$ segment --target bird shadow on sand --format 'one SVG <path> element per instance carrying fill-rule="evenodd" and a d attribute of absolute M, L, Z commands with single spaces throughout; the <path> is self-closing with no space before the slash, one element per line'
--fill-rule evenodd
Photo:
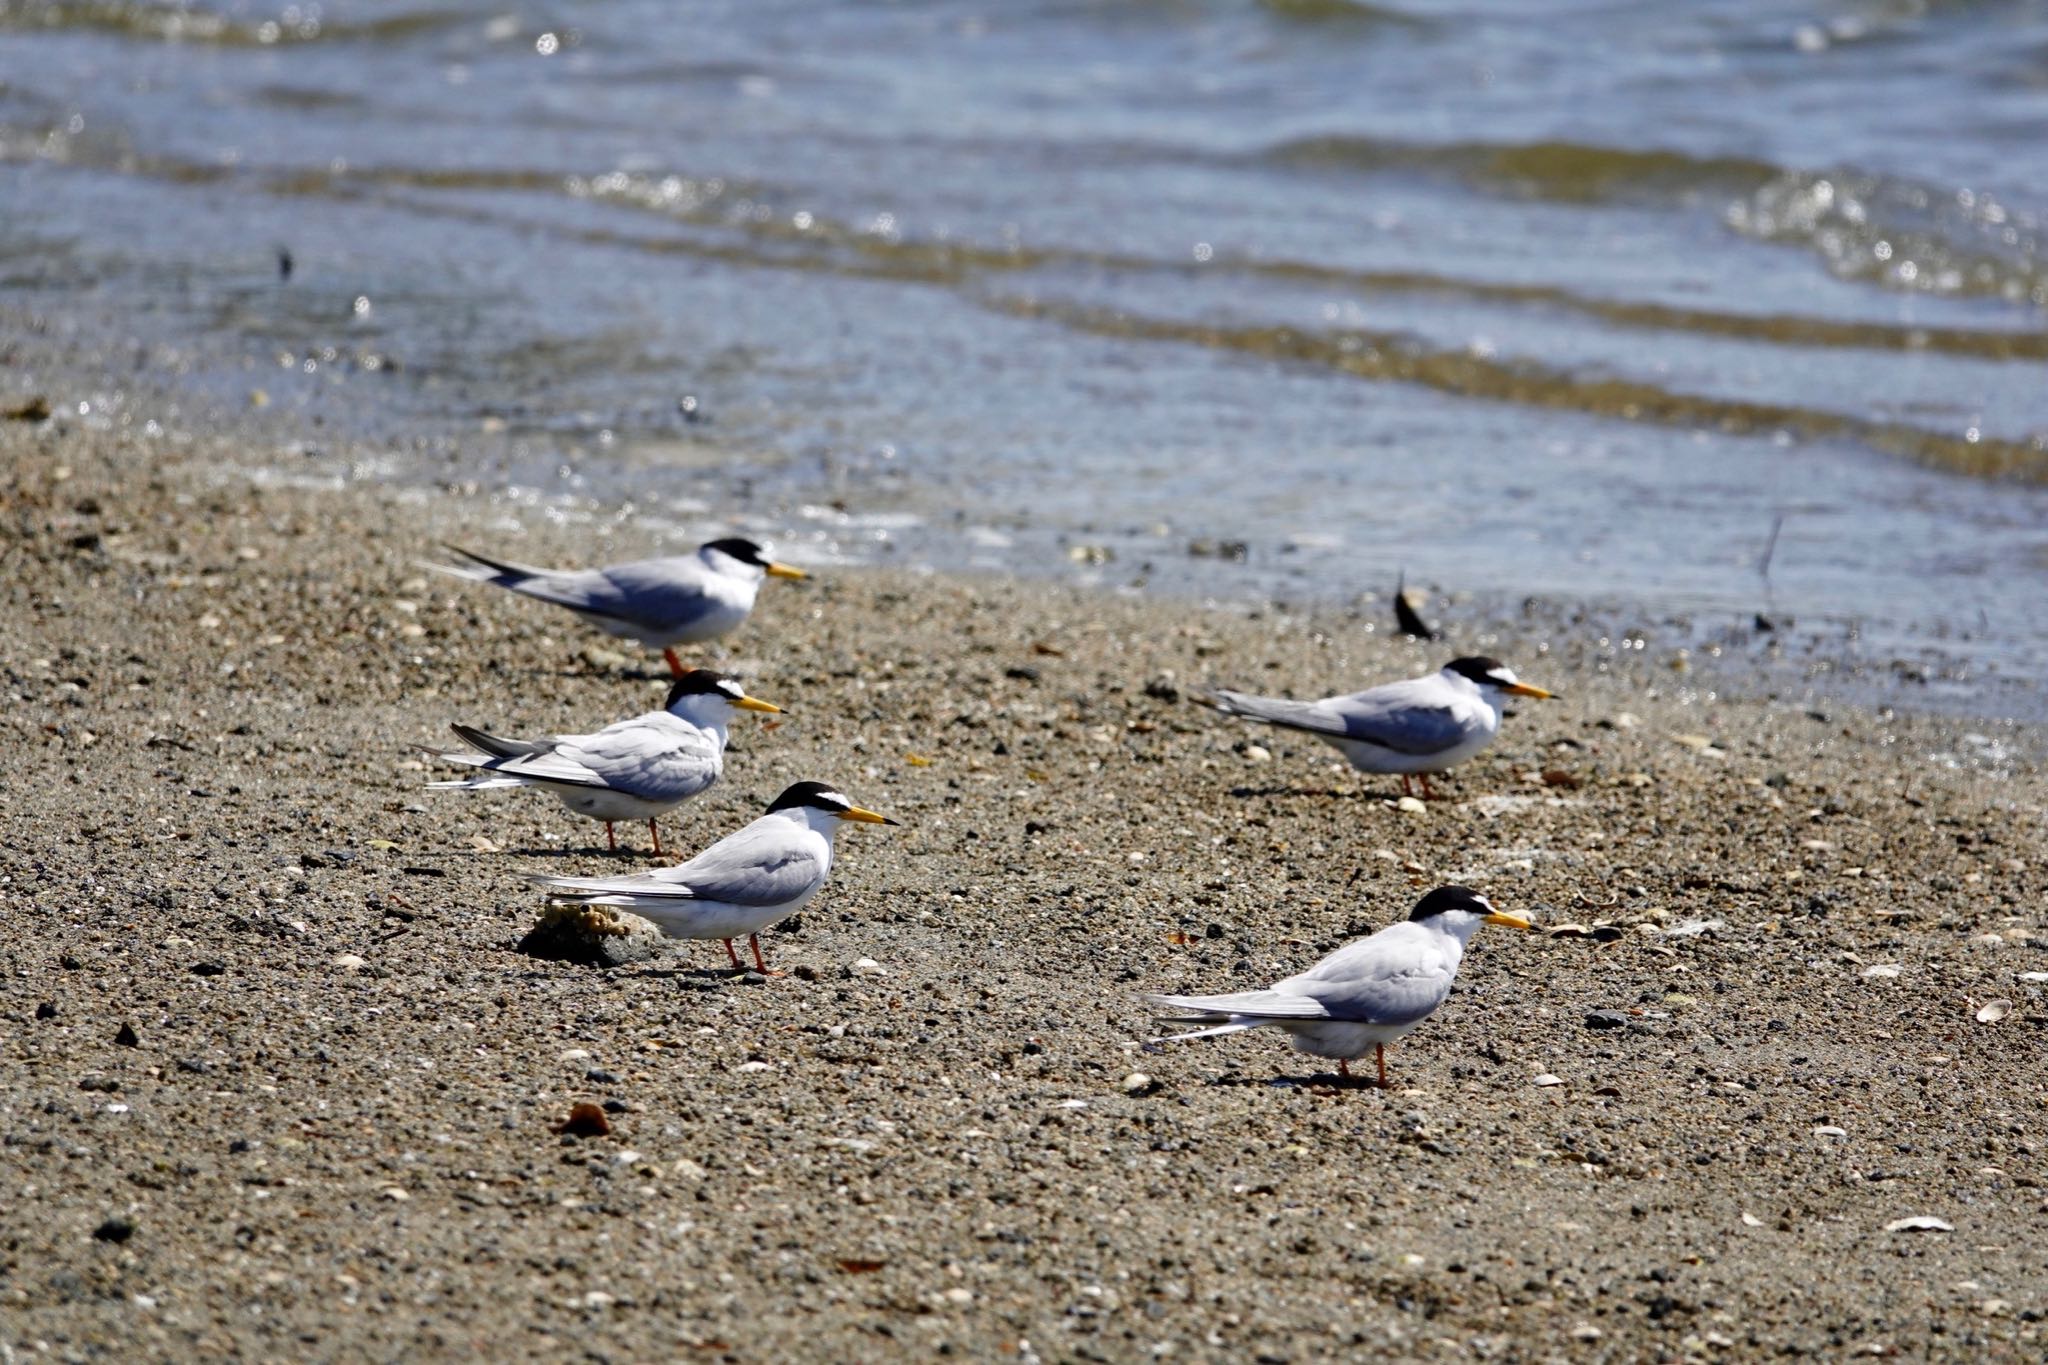
<path fill-rule="evenodd" d="M 622 864 L 636 861 L 668 863 L 677 856 L 666 850 L 658 855 L 648 848 L 622 848 L 614 850 L 602 846 L 590 845 L 581 847 L 549 846 L 506 847 L 492 850 L 455 849 L 441 851 L 437 856 L 477 860 L 502 858 L 597 857 L 613 859 Z"/>
<path fill-rule="evenodd" d="M 1244 785 L 1230 788 L 1227 793 L 1231 798 L 1248 799 L 1279 797 L 1290 797 L 1306 799 L 1355 799 L 1362 796 L 1370 797 L 1372 793 L 1350 789 L 1330 787 L 1301 786 L 1290 784 L 1275 784 L 1263 786 Z"/>
<path fill-rule="evenodd" d="M 1361 1075 L 1344 1076 L 1335 1072 L 1320 1072 L 1304 1075 L 1277 1075 L 1257 1077 L 1233 1073 L 1214 1078 L 1206 1083 L 1211 1088 L 1301 1089 L 1318 1094 L 1332 1094 L 1352 1091 L 1379 1092 L 1380 1088 L 1373 1077 Z"/>
<path fill-rule="evenodd" d="M 614 968 L 613 974 L 624 979 L 678 980 L 716 984 L 742 984 L 747 975 L 760 975 L 749 968 L 737 970 L 729 966 L 704 967 L 688 966 L 646 966 L 629 972 Z"/>

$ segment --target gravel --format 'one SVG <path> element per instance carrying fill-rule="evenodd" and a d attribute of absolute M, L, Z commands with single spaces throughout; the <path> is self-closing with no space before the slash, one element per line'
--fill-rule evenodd
<path fill-rule="evenodd" d="M 1738 699 L 1577 633 L 1570 611 L 1534 612 L 1516 637 L 1404 642 L 1371 612 L 1211 611 L 1175 601 L 972 578 L 844 571 L 772 586 L 724 661 L 793 711 L 782 726 L 739 729 L 727 780 L 663 830 L 685 851 L 739 826 L 791 779 L 824 778 L 905 826 L 850 829 L 800 935 L 766 935 L 779 976 L 742 989 L 716 944 L 649 942 L 646 956 L 585 966 L 521 952 L 542 911 L 523 874 L 653 865 L 591 849 L 587 829 L 540 796 L 429 803 L 415 752 L 458 718 L 544 731 L 600 724 L 659 698 L 659 666 L 585 656 L 591 638 L 544 608 L 421 576 L 413 561 L 445 538 L 549 563 L 657 549 L 647 524 L 560 525 L 479 499 L 252 483 L 239 442 L 64 427 L 61 418 L 0 426 L 4 713 L 13 769 L 0 804 L 0 1009 L 14 1025 L 0 1064 L 0 1342 L 62 1358 L 520 1353 L 621 1358 L 1286 1359 L 1610 1354 L 1615 1359 L 1857 1352 L 2038 1359 L 2044 1344 L 2044 985 L 2044 778 L 2023 734 L 1997 724 L 1858 711 L 1820 696 Z M 1586 924 L 1583 935 L 1484 931 L 1444 1009 L 1388 1053 L 1395 1093 L 1348 1085 L 1264 1032 L 1141 1054 L 1142 994 L 1260 985 L 1405 912 L 1424 888 L 1452 880 Z M 1496 747 L 1443 780 L 1422 818 L 1309 740 L 1216 717 L 1191 700 L 1213 682 L 1305 696 L 1418 672 L 1480 648 L 1569 699 L 1519 708 Z M 1581 1026 L 1617 1010 L 1645 1031 Z"/>

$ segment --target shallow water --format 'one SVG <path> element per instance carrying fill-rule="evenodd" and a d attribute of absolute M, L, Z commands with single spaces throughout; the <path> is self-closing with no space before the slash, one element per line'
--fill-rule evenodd
<path fill-rule="evenodd" d="M 1331 0 L 870 4 L 169 6 L 0 0 L 0 300 L 107 327 L 112 407 L 130 340 L 224 406 L 263 401 L 406 451 L 377 474 L 667 511 L 681 532 L 730 515 L 781 531 L 814 560 L 900 558 L 1077 574 L 1241 600 L 1382 593 L 1399 571 L 1500 613 L 1529 593 L 1607 604 L 1613 621 L 1684 618 L 1697 643 L 1751 636 L 1752 613 L 1800 623 L 1808 646 L 1888 665 L 1903 702 L 2041 712 L 2048 657 L 2048 275 L 2040 241 L 2048 197 L 2048 11 L 2036 4 L 1367 5 Z"/>

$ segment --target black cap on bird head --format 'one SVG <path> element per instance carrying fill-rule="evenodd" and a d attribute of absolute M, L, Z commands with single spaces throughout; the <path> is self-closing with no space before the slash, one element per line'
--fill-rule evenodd
<path fill-rule="evenodd" d="M 1501 661 L 1487 656 L 1468 656 L 1455 659 L 1445 665 L 1443 671 L 1456 673 L 1480 685 L 1498 685 L 1505 680 L 1512 680 L 1513 675 Z M 1501 674 L 1506 674 L 1508 678 L 1502 679 Z"/>
<path fill-rule="evenodd" d="M 766 555 L 765 547 L 752 540 L 734 537 L 716 540 L 702 545 L 701 550 L 716 550 L 744 564 L 767 568 L 770 562 Z"/>
<path fill-rule="evenodd" d="M 862 823 L 896 825 L 898 821 L 854 805 L 838 790 L 820 782 L 804 781 L 788 786 L 768 808 L 768 813 L 796 809 L 816 809 L 846 820 Z"/>
<path fill-rule="evenodd" d="M 1448 885 L 1431 890 L 1425 894 L 1413 909 L 1409 917 L 1411 921 L 1424 921 L 1451 911 L 1463 911 L 1484 916 L 1496 913 L 1492 906 L 1481 893 L 1464 886 Z"/>
<path fill-rule="evenodd" d="M 745 690 L 736 680 L 710 669 L 695 668 L 674 679 L 663 704 L 664 709 L 671 709 L 682 699 L 693 696 L 717 695 L 736 702 L 745 697 Z"/>

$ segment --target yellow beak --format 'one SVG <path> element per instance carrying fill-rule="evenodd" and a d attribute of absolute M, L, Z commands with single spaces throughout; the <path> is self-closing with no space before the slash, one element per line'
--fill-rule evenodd
<path fill-rule="evenodd" d="M 1533 927 L 1532 922 L 1523 916 L 1502 912 L 1495 912 L 1486 916 L 1483 923 L 1501 925 L 1509 927 L 1527 930 Z"/>
<path fill-rule="evenodd" d="M 842 819 L 858 822 L 888 825 L 898 825 L 900 822 L 875 812 L 860 807 L 850 807 L 841 815 Z"/>
<path fill-rule="evenodd" d="M 783 709 L 777 705 L 756 698 L 743 696 L 732 703 L 736 708 L 749 711 L 772 714 L 781 714 Z"/>
<path fill-rule="evenodd" d="M 770 562 L 766 567 L 766 573 L 770 576 L 787 579 L 800 580 L 808 576 L 806 572 L 796 567 L 776 562 Z"/>
<path fill-rule="evenodd" d="M 1553 699 L 1556 694 L 1538 687 L 1518 682 L 1501 689 L 1509 695 L 1523 696 L 1539 699 Z"/>

